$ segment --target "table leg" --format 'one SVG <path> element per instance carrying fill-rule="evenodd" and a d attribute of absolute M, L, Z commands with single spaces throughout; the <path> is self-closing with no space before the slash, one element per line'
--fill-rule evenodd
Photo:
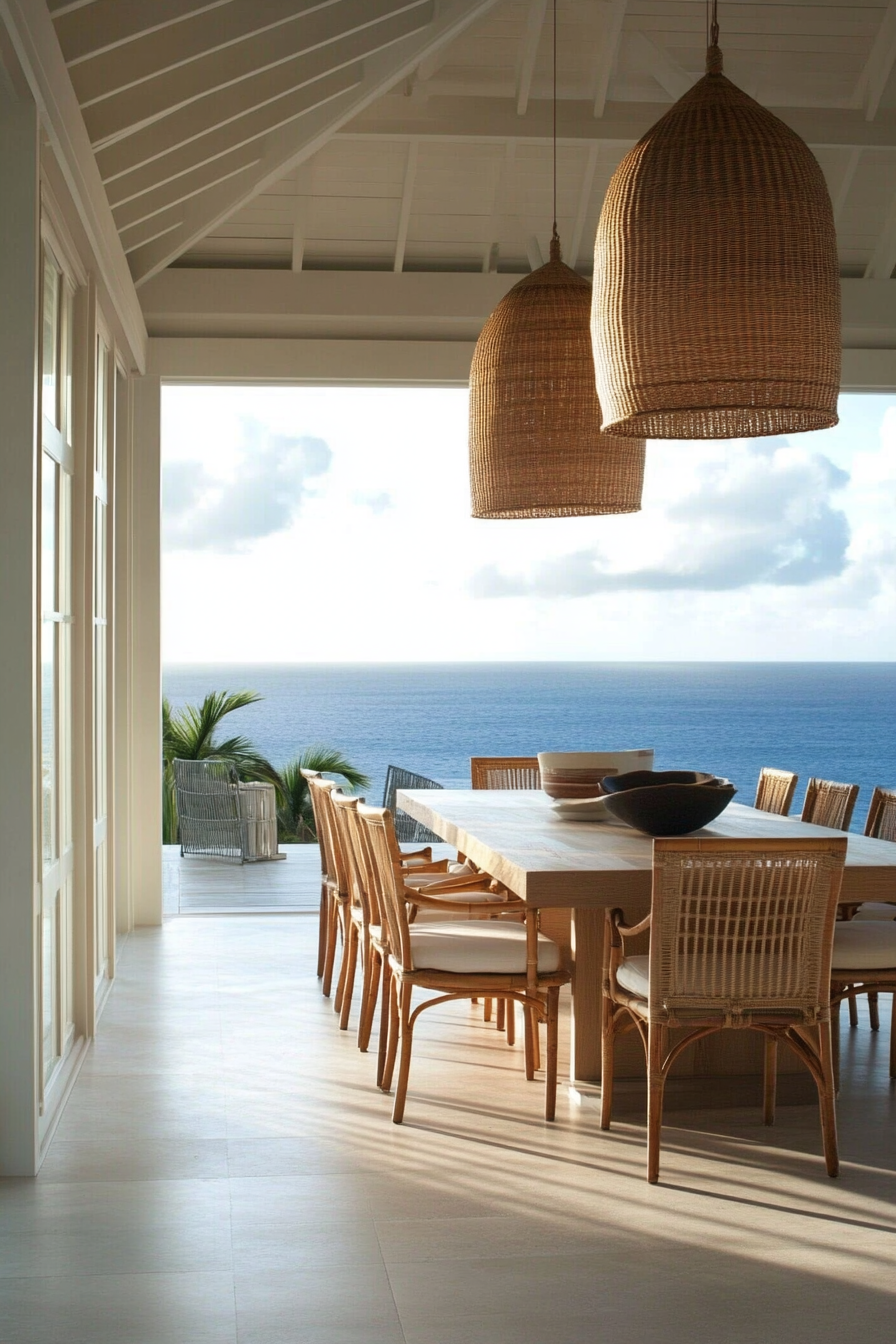
<path fill-rule="evenodd" d="M 601 987 L 603 944 L 605 912 L 603 908 L 577 908 L 572 913 L 572 948 L 574 960 L 571 1025 L 571 1082 L 599 1083 L 601 1075 L 601 1053 L 600 1024 L 602 992 Z"/>

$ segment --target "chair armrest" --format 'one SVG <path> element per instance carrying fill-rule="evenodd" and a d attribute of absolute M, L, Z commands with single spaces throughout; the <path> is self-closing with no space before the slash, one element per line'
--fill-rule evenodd
<path fill-rule="evenodd" d="M 431 887 L 422 892 L 406 893 L 406 900 L 416 908 L 436 909 L 456 915 L 463 910 L 469 917 L 492 912 L 505 912 L 511 907 L 507 901 L 497 897 L 492 901 L 464 903 L 460 900 L 447 901 L 431 896 Z"/>
<path fill-rule="evenodd" d="M 402 864 L 406 859 L 420 858 L 424 858 L 428 861 L 432 861 L 432 850 L 431 846 L 427 846 L 421 849 L 413 851 L 401 851 Z M 435 862 L 447 864 L 448 860 L 441 860 Z"/>

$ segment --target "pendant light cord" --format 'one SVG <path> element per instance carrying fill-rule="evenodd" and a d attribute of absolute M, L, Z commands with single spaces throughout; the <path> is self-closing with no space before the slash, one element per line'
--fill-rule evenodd
<path fill-rule="evenodd" d="M 553 73 L 552 96 L 552 115 L 553 199 L 553 218 L 552 235 L 550 245 L 550 257 L 551 261 L 560 260 L 560 243 L 557 224 L 557 0 L 553 0 L 552 29 L 552 53 Z"/>
<path fill-rule="evenodd" d="M 719 45 L 718 0 L 707 0 L 706 8 L 707 24 L 707 41 L 706 74 L 721 74 L 723 69 L 722 54 Z"/>

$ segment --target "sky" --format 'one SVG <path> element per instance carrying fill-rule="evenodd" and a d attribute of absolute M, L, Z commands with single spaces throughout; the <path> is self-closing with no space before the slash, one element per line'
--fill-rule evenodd
<path fill-rule="evenodd" d="M 302 662 L 895 660 L 896 643 L 896 395 L 842 395 L 838 427 L 810 434 L 736 441 L 649 442 L 642 512 L 625 516 L 513 521 L 470 518 L 466 389 L 171 386 L 163 389 L 163 658 L 166 663 L 285 663 Z"/>

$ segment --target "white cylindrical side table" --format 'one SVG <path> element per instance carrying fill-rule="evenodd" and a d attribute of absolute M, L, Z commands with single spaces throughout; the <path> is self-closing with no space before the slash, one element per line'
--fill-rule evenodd
<path fill-rule="evenodd" d="M 248 862 L 282 859 L 287 857 L 278 851 L 276 791 L 273 785 L 261 782 L 241 782 L 238 787 L 240 816 L 245 830 L 246 842 L 244 858 Z"/>

